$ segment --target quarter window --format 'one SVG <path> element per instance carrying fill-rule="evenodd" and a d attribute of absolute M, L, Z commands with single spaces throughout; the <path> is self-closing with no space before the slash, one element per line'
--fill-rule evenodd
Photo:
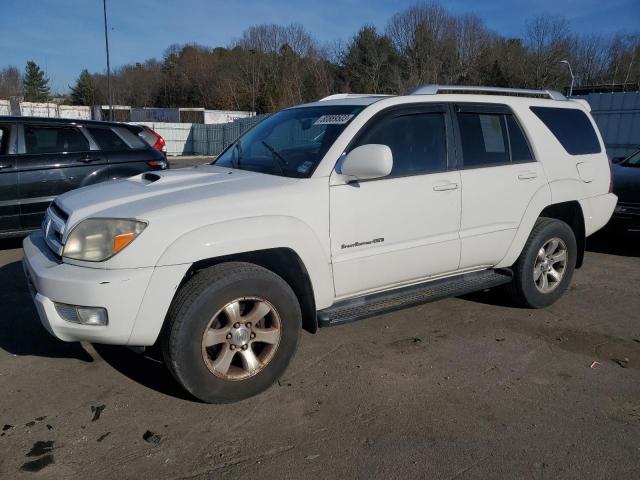
<path fill-rule="evenodd" d="M 592 154 L 601 152 L 601 147 L 593 127 L 586 114 L 582 111 L 574 108 L 533 107 L 529 108 L 547 127 L 569 154 L 574 155 Z"/>
<path fill-rule="evenodd" d="M 74 127 L 49 127 L 25 125 L 24 130 L 26 154 L 41 154 L 52 153 L 89 151 L 89 146 L 88 141 L 80 131 Z"/>
<path fill-rule="evenodd" d="M 128 150 L 129 146 L 114 132 L 108 128 L 98 128 L 88 127 L 87 129 L 102 151 L 113 151 Z"/>
<path fill-rule="evenodd" d="M 364 134 L 358 142 L 358 146 L 369 144 L 379 144 L 386 145 L 391 149 L 393 156 L 393 168 L 389 177 L 395 177 L 427 173 L 445 170 L 447 166 L 446 143 L 446 134 L 444 114 L 440 113 L 416 113 L 410 114 L 386 117 L 378 122 Z"/>

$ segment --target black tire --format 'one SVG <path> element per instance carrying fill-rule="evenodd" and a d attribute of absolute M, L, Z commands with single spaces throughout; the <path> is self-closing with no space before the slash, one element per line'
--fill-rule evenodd
<path fill-rule="evenodd" d="M 267 389 L 283 374 L 294 355 L 297 348 L 301 327 L 301 314 L 298 300 L 291 288 L 281 277 L 266 269 L 250 263 L 230 262 L 213 266 L 197 273 L 182 286 L 171 305 L 163 333 L 162 344 L 163 356 L 170 371 L 179 384 L 195 397 L 207 403 L 230 403 L 256 395 Z M 280 319 L 281 337 L 273 355 L 264 368 L 254 375 L 242 380 L 230 380 L 214 375 L 205 362 L 202 343 L 205 330 L 214 315 L 230 302 L 245 297 L 259 297 L 268 301 L 275 309 Z"/>
<path fill-rule="evenodd" d="M 575 267 L 577 256 L 577 242 L 572 229 L 565 223 L 556 219 L 541 217 L 536 222 L 519 258 L 512 268 L 514 275 L 513 281 L 506 286 L 505 290 L 511 302 L 518 306 L 529 308 L 541 308 L 551 305 L 561 297 L 570 284 Z M 564 273 L 561 280 L 551 292 L 543 293 L 537 288 L 533 276 L 536 259 L 540 250 L 552 238 L 559 238 L 566 244 L 567 258 Z"/>

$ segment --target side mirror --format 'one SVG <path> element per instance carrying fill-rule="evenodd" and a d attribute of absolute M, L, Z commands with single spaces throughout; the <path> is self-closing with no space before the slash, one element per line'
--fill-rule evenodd
<path fill-rule="evenodd" d="M 393 156 L 391 150 L 388 146 L 379 144 L 370 144 L 360 146 L 348 153 L 341 164 L 339 173 L 353 178 L 359 180 L 364 180 L 384 177 L 390 174 L 393 166 Z"/>
<path fill-rule="evenodd" d="M 613 157 L 611 161 L 612 161 L 613 164 L 618 164 L 622 162 L 627 157 L 621 156 L 617 156 L 619 157 Z"/>

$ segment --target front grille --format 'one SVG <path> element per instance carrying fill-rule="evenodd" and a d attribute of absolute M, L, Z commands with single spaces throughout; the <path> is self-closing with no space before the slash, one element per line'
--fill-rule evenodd
<path fill-rule="evenodd" d="M 45 241 L 47 245 L 56 255 L 61 256 L 63 248 L 63 238 L 68 215 L 53 202 L 47 210 L 42 225 L 42 230 Z"/>

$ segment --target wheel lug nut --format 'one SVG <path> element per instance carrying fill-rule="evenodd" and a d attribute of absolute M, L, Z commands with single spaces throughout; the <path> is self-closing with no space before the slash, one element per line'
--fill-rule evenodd
<path fill-rule="evenodd" d="M 231 343 L 230 348 L 231 350 L 235 350 L 236 348 L 236 346 L 232 344 Z"/>
<path fill-rule="evenodd" d="M 251 322 L 247 322 L 246 325 L 247 328 L 251 328 Z"/>
<path fill-rule="evenodd" d="M 231 333 L 228 333 L 226 336 L 227 339 L 231 339 L 232 337 Z"/>
<path fill-rule="evenodd" d="M 256 337 L 256 334 L 255 333 L 251 333 L 250 336 L 251 340 L 252 339 Z"/>
<path fill-rule="evenodd" d="M 240 323 L 238 322 L 237 321 L 234 325 L 234 329 L 235 327 L 236 329 L 240 327 Z"/>
<path fill-rule="evenodd" d="M 246 344 L 242 346 L 242 350 L 247 350 L 248 346 L 248 344 L 247 346 Z"/>

